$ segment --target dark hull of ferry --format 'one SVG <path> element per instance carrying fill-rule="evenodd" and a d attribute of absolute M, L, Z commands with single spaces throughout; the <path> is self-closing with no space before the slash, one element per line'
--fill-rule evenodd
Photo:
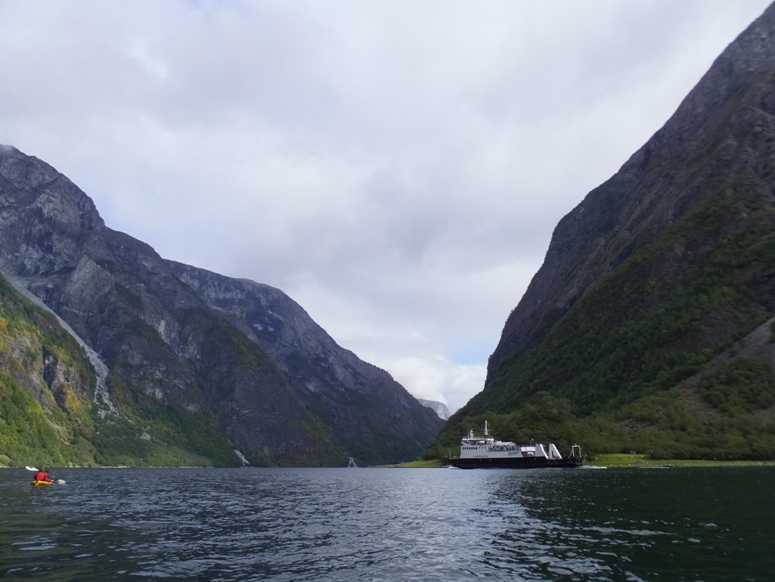
<path fill-rule="evenodd" d="M 523 457 L 519 458 L 464 458 L 448 459 L 449 464 L 458 468 L 466 469 L 489 468 L 523 469 L 542 468 L 573 468 L 582 466 L 582 461 L 574 458 L 556 459 L 549 459 L 541 457 Z"/>

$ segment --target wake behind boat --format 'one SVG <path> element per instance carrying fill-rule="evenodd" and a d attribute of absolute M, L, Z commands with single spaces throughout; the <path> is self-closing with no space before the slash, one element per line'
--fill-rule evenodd
<path fill-rule="evenodd" d="M 488 434 L 487 422 L 485 422 L 484 436 L 475 436 L 472 430 L 462 439 L 460 457 L 448 459 L 452 466 L 468 469 L 475 468 L 571 468 L 581 466 L 582 462 L 581 446 L 574 444 L 568 457 L 563 458 L 555 445 L 551 442 L 547 447 L 542 444 L 519 445 L 508 441 L 498 441 Z"/>

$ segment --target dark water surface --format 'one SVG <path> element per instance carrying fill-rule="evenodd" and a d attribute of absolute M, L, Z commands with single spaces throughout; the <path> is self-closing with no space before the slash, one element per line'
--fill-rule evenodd
<path fill-rule="evenodd" d="M 22 470 L 0 470 L 0 579 L 49 581 L 162 580 L 302 580 L 449 581 L 462 580 L 675 581 L 775 581 L 775 468 L 699 468 L 666 470 L 591 470 L 317 469 L 76 469 L 54 472 L 68 484 L 35 489 L 29 485 L 30 474 Z"/>

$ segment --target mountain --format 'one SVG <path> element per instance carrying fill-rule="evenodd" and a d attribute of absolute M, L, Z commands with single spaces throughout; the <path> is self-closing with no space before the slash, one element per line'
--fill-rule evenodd
<path fill-rule="evenodd" d="M 305 406 L 316 414 L 335 436 L 335 442 L 359 463 L 383 463 L 388 458 L 396 459 L 419 454 L 423 445 L 435 436 L 442 424 L 416 405 L 421 404 L 385 371 L 361 360 L 353 353 L 340 347 L 303 309 L 280 290 L 244 279 L 233 279 L 180 263 L 166 261 L 169 267 L 196 295 L 204 304 L 229 322 L 249 339 L 260 347 L 282 371 L 295 391 L 304 396 Z M 407 442 L 411 444 L 411 454 L 406 451 Z M 380 451 L 378 457 L 371 451 Z"/>
<path fill-rule="evenodd" d="M 277 289 L 249 281 L 232 279 L 161 258 L 149 245 L 107 227 L 89 197 L 54 168 L 9 146 L 0 148 L 0 272 L 26 300 L 57 314 L 59 325 L 82 344 L 80 358 L 87 357 L 95 384 L 78 392 L 85 398 L 93 393 L 91 416 L 95 429 L 77 432 L 92 447 L 95 464 L 158 465 L 194 464 L 237 465 L 244 459 L 253 465 L 343 465 L 352 456 L 360 466 L 416 458 L 444 424 L 382 370 L 364 362 L 335 343 L 294 301 Z"/>
<path fill-rule="evenodd" d="M 566 446 L 575 439 L 600 452 L 638 451 L 666 457 L 775 458 L 775 359 L 773 355 L 775 298 L 775 7 L 771 6 L 723 52 L 669 120 L 612 178 L 588 194 L 556 227 L 543 264 L 505 324 L 499 344 L 490 358 L 484 389 L 451 418 L 435 446 L 436 452 L 458 443 L 461 434 L 490 416 L 493 433 L 505 438 L 556 438 Z"/>
<path fill-rule="evenodd" d="M 426 400 L 422 399 L 417 399 L 421 404 L 431 409 L 443 420 L 447 420 L 451 414 L 447 406 L 442 402 Z"/>

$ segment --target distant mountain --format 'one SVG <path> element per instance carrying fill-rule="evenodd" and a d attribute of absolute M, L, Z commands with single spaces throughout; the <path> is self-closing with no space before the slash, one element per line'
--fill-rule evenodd
<path fill-rule="evenodd" d="M 417 399 L 422 405 L 431 409 L 443 420 L 447 420 L 451 414 L 448 408 L 444 403 L 436 401 L 432 401 L 423 399 Z"/>
<path fill-rule="evenodd" d="M 151 465 L 200 464 L 233 465 L 242 463 L 234 448 L 253 465 L 346 465 L 350 456 L 360 465 L 379 464 L 416 458 L 437 433 L 443 421 L 423 406 L 384 371 L 362 361 L 340 346 L 282 291 L 250 281 L 233 279 L 163 259 L 145 243 L 106 227 L 90 198 L 50 165 L 4 145 L 0 149 L 0 271 L 15 287 L 56 313 L 86 347 L 79 357 L 90 356 L 94 384 L 77 392 L 96 399 L 92 410 L 84 412 L 94 420 L 94 431 L 78 429 L 89 459 L 102 464 Z M 45 409 L 47 395 L 27 389 Z M 64 410 L 60 405 L 49 414 L 49 423 Z"/>
<path fill-rule="evenodd" d="M 544 263 L 504 325 L 502 337 L 490 360 L 484 390 L 451 418 L 434 451 L 452 446 L 470 426 L 478 426 L 489 413 L 493 435 L 516 439 L 542 435 L 568 444 L 575 439 L 598 451 L 634 450 L 664 457 L 775 458 L 775 363 L 773 318 L 775 306 L 775 7 L 771 7 L 727 48 L 670 119 L 612 178 L 594 190 L 556 226 Z"/>

